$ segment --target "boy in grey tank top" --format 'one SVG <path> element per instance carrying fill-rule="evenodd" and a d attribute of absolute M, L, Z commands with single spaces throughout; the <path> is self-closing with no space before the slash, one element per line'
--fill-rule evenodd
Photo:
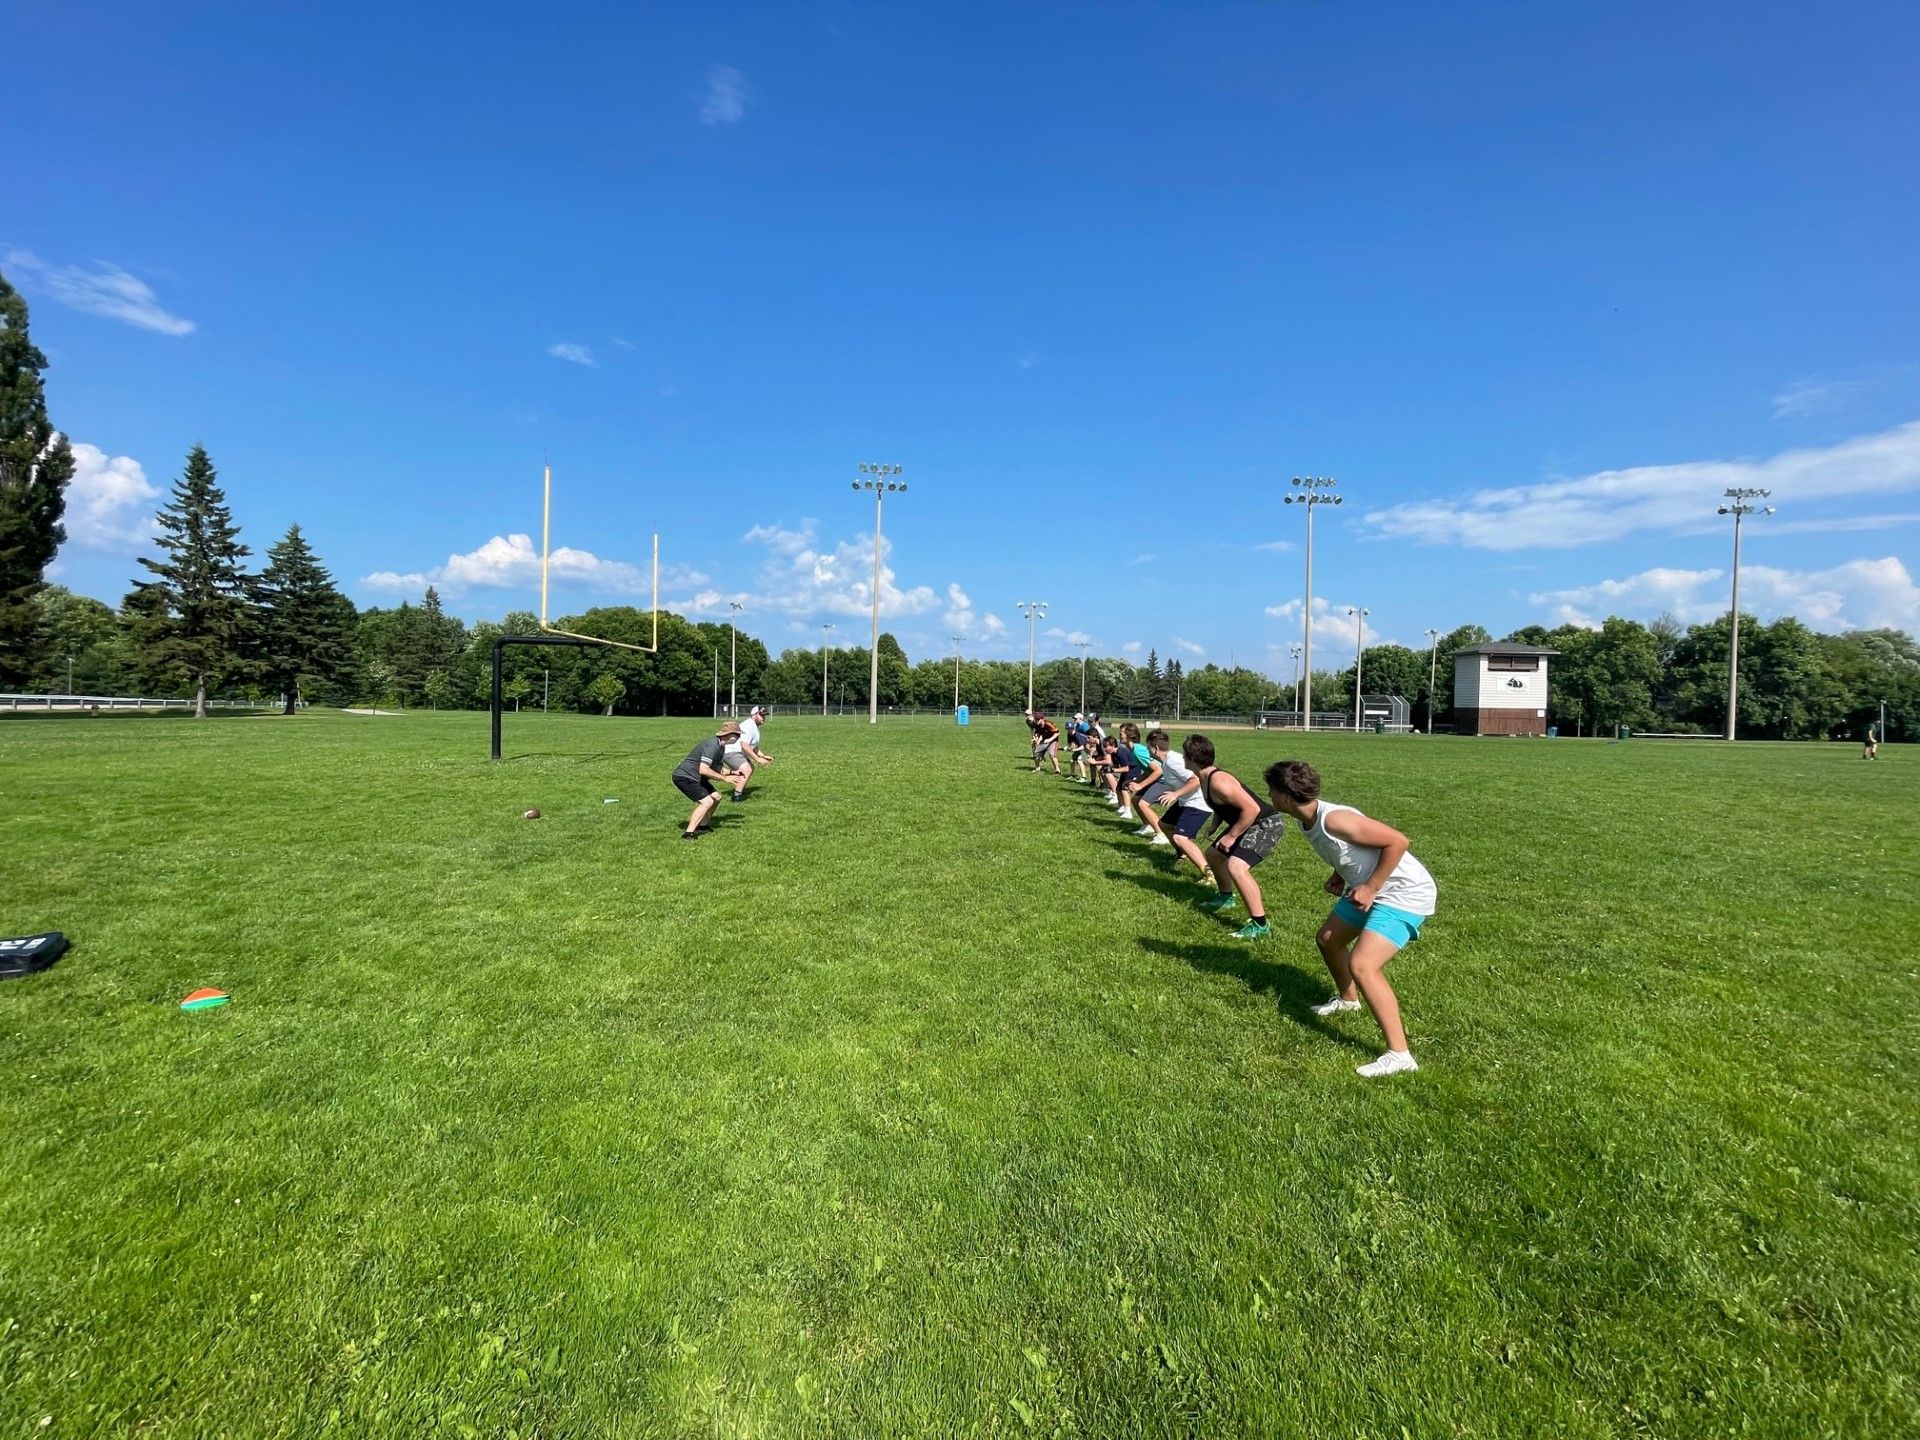
<path fill-rule="evenodd" d="M 1299 823 L 1305 841 L 1333 868 L 1324 888 L 1338 899 L 1315 939 L 1335 985 L 1335 995 L 1314 1010 L 1322 1017 L 1359 1009 L 1362 993 L 1381 1028 L 1388 1049 L 1379 1059 L 1357 1068 L 1360 1075 L 1371 1078 L 1419 1069 L 1408 1047 L 1397 999 L 1385 975 L 1385 966 L 1417 933 L 1436 908 L 1437 889 L 1427 869 L 1410 852 L 1407 836 L 1357 810 L 1320 799 L 1321 778 L 1312 766 L 1302 761 L 1278 761 L 1263 772 L 1273 806 Z"/>

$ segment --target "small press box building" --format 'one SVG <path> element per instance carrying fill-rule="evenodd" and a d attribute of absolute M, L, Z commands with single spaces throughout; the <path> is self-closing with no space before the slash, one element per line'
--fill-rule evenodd
<path fill-rule="evenodd" d="M 1543 735 L 1547 730 L 1548 688 L 1548 660 L 1560 652 L 1537 646 L 1507 643 L 1491 643 L 1464 648 L 1455 652 L 1453 732 L 1465 735 Z"/>

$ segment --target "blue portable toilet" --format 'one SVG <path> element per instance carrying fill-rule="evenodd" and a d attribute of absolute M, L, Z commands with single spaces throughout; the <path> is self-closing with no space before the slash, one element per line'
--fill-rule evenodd
<path fill-rule="evenodd" d="M 970 722 L 969 707 L 963 704 L 957 707 L 955 713 L 955 721 L 958 726 L 968 726 Z"/>

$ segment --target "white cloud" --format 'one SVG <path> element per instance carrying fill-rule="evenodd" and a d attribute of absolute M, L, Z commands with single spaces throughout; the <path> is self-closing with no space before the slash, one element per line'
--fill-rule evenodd
<path fill-rule="evenodd" d="M 1282 539 L 1255 544 L 1252 548 L 1256 551 L 1263 552 L 1284 553 L 1293 551 L 1297 548 L 1295 542 Z"/>
<path fill-rule="evenodd" d="M 429 584 L 452 591 L 488 588 L 538 588 L 539 554 L 527 534 L 492 537 L 472 551 L 450 555 L 443 565 L 421 572 L 378 571 L 363 577 L 360 583 L 370 588 L 404 592 L 422 591 Z M 552 550 L 549 562 L 550 579 L 600 593 L 627 596 L 651 596 L 651 568 L 603 559 L 587 551 L 565 546 Z M 705 584 L 709 577 L 695 571 L 662 568 L 661 587 Z"/>
<path fill-rule="evenodd" d="M 1137 554 L 1128 564 L 1136 566 L 1154 563 L 1156 556 L 1152 553 L 1143 553 Z"/>
<path fill-rule="evenodd" d="M 1424 501 L 1369 512 L 1364 522 L 1379 536 L 1503 551 L 1537 547 L 1562 548 L 1615 540 L 1640 530 L 1685 531 L 1711 526 L 1723 492 L 1730 487 L 1770 488 L 1775 506 L 1813 505 L 1843 497 L 1920 490 L 1920 420 L 1882 433 L 1858 437 L 1830 447 L 1789 451 L 1760 461 L 1704 461 L 1606 471 L 1572 479 L 1476 493 L 1464 499 Z"/>
<path fill-rule="evenodd" d="M 1031 352 L 1023 352 L 1016 357 L 1015 362 L 1017 366 L 1023 370 L 1030 370 L 1040 363 L 1039 357 Z"/>
<path fill-rule="evenodd" d="M 987 640 L 998 636 L 1005 631 L 1004 621 L 992 613 L 980 614 L 975 611 L 971 599 L 957 583 L 950 583 L 947 590 L 947 608 L 944 615 L 948 636 L 957 633 L 971 639 Z"/>
<path fill-rule="evenodd" d="M 1085 632 L 1078 629 L 1069 630 L 1059 626 L 1052 626 L 1041 633 L 1047 637 L 1061 640 L 1072 647 L 1092 643 L 1092 637 Z"/>
<path fill-rule="evenodd" d="M 195 330 L 195 323 L 165 311 L 147 283 L 110 262 L 96 262 L 92 270 L 77 266 L 56 266 L 43 261 L 27 250 L 11 249 L 5 255 L 6 266 L 17 273 L 32 276 L 37 287 L 62 304 L 81 311 L 114 319 L 143 329 L 174 336 L 184 336 Z"/>
<path fill-rule="evenodd" d="M 1843 516 L 1821 519 L 1780 522 L 1776 519 L 1767 521 L 1766 534 L 1771 535 L 1806 533 L 1843 533 L 1863 531 L 1878 531 L 1920 522 L 1920 512 L 1901 512 L 1866 515 Z"/>
<path fill-rule="evenodd" d="M 556 342 L 548 347 L 547 353 L 551 356 L 576 364 L 588 367 L 595 367 L 597 363 L 590 348 L 574 342 Z"/>
<path fill-rule="evenodd" d="M 1311 638 L 1317 650 L 1324 646 L 1329 652 L 1351 655 L 1359 638 L 1359 617 L 1348 613 L 1349 605 L 1332 602 L 1321 596 L 1315 596 Z M 1265 607 L 1265 614 L 1273 619 L 1289 623 L 1298 632 L 1302 605 L 1296 598 L 1280 605 Z M 1368 647 L 1398 643 L 1392 638 L 1376 633 L 1370 629 L 1365 636 Z"/>
<path fill-rule="evenodd" d="M 738 601 L 753 611 L 789 614 L 868 616 L 873 602 L 874 549 L 871 535 L 836 543 L 830 550 L 819 542 L 817 520 L 805 519 L 797 530 L 773 524 L 755 526 L 742 536 L 742 542 L 761 546 L 768 552 L 751 587 L 730 593 L 708 588 L 672 604 L 674 608 L 698 614 L 725 613 L 729 601 Z M 880 610 L 883 619 L 932 611 L 942 599 L 929 585 L 902 590 L 885 558 L 892 548 L 889 541 L 883 548 L 880 582 Z"/>
<path fill-rule="evenodd" d="M 1205 647 L 1182 638 L 1176 637 L 1173 641 L 1175 648 L 1186 654 L 1197 657 L 1203 657 L 1206 653 Z"/>
<path fill-rule="evenodd" d="M 717 65 L 709 70 L 706 79 L 707 88 L 699 109 L 700 123 L 711 126 L 738 122 L 743 116 L 751 92 L 741 72 L 729 66 Z"/>
<path fill-rule="evenodd" d="M 611 337 L 610 343 L 619 348 L 631 351 L 637 347 L 632 342 L 622 337 Z"/>
<path fill-rule="evenodd" d="M 1863 380 L 1840 380 L 1818 381 L 1802 377 L 1791 382 L 1772 398 L 1772 414 L 1775 419 L 1795 418 L 1841 410 L 1874 387 L 1872 382 Z"/>
<path fill-rule="evenodd" d="M 1755 564 L 1741 566 L 1741 610 L 1768 620 L 1791 614 L 1814 629 L 1829 631 L 1889 627 L 1920 631 L 1920 589 L 1900 558 L 1889 556 L 1878 559 L 1859 559 L 1820 571 L 1796 571 Z M 1547 608 L 1556 622 L 1594 627 L 1608 615 L 1647 619 L 1668 612 L 1685 623 L 1703 623 L 1726 613 L 1730 599 L 1728 579 L 1723 569 L 1692 570 L 1655 568 L 1621 579 L 1606 579 L 1587 586 L 1532 594 L 1530 603 Z"/>
<path fill-rule="evenodd" d="M 1137 655 L 1145 648 L 1142 642 L 1136 640 L 1127 642 L 1121 646 L 1122 653 L 1130 655 Z"/>
<path fill-rule="evenodd" d="M 161 491 L 148 480 L 139 461 L 127 456 L 110 456 L 91 444 L 75 443 L 71 447 L 75 469 L 66 491 L 65 524 L 70 541 L 84 548 L 109 551 L 128 551 L 146 544 L 154 534 L 153 503 Z"/>

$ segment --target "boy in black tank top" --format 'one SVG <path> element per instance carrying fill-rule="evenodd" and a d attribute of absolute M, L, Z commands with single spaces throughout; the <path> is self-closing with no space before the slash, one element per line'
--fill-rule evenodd
<path fill-rule="evenodd" d="M 1251 872 L 1279 842 L 1284 833 L 1284 818 L 1256 798 L 1240 781 L 1215 765 L 1215 747 L 1207 736 L 1197 734 L 1188 737 L 1181 750 L 1188 767 L 1200 781 L 1202 791 L 1213 808 L 1213 840 L 1204 853 L 1219 892 L 1201 907 L 1217 913 L 1231 910 L 1240 899 L 1246 903 L 1250 917 L 1234 934 L 1235 938 L 1249 940 L 1264 938 L 1270 934 L 1260 889 Z"/>

